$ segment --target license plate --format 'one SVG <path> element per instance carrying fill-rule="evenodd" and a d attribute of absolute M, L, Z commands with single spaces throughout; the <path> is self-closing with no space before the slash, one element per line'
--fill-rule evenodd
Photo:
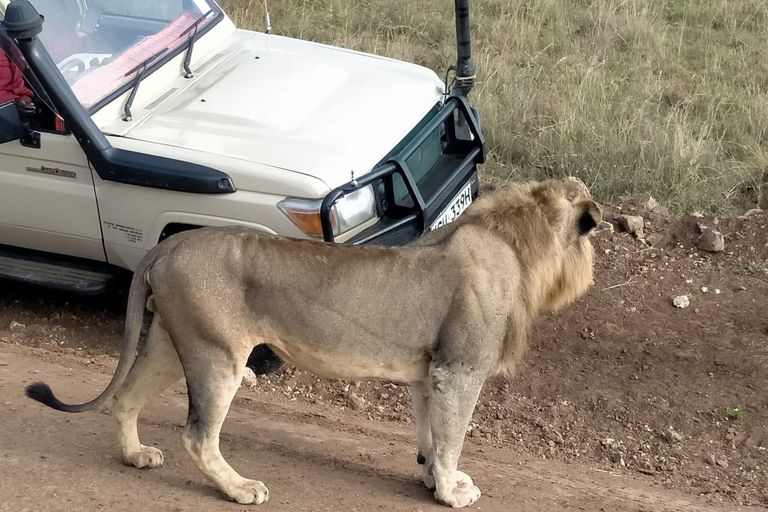
<path fill-rule="evenodd" d="M 432 224 L 429 230 L 434 230 L 452 222 L 458 218 L 467 208 L 472 202 L 471 181 L 457 194 L 446 208 Z"/>

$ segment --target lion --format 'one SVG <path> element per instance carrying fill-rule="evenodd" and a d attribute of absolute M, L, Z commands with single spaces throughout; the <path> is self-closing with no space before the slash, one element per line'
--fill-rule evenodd
<path fill-rule="evenodd" d="M 422 465 L 422 479 L 439 503 L 458 508 L 474 504 L 482 494 L 471 478 L 457 467 L 467 427 L 485 380 L 496 373 L 512 374 L 524 351 L 533 320 L 542 312 L 557 310 L 585 293 L 593 280 L 593 248 L 587 236 L 600 221 L 602 214 L 583 184 L 575 178 L 507 185 L 483 194 L 456 221 L 434 231 L 412 244 L 401 247 L 355 247 L 268 236 L 239 227 L 209 228 L 176 234 L 146 253 L 131 283 L 121 356 L 113 378 L 101 395 L 84 405 L 67 405 L 58 400 L 45 383 L 29 385 L 26 395 L 57 410 L 74 413 L 95 409 L 109 403 L 118 425 L 118 439 L 124 463 L 140 468 L 160 467 L 164 459 L 160 449 L 141 444 L 137 431 L 137 414 L 151 398 L 185 376 L 190 407 L 182 438 L 184 447 L 199 468 L 226 498 L 242 504 L 267 502 L 270 492 L 262 482 L 241 477 L 223 458 L 219 449 L 219 434 L 253 348 L 265 344 L 288 363 L 324 378 L 383 379 L 409 384 L 413 401 L 418 449 L 417 462 Z"/>

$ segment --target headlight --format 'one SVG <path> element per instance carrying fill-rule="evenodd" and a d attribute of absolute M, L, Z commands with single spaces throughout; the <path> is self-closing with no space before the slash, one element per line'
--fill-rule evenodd
<path fill-rule="evenodd" d="M 330 214 L 334 235 L 338 236 L 364 223 L 376 215 L 376 209 L 375 198 L 372 186 L 367 186 L 345 196 L 332 207 Z M 301 231 L 310 236 L 323 238 L 320 214 L 322 199 L 317 200 L 296 198 L 287 198 L 278 204 L 280 209 Z"/>

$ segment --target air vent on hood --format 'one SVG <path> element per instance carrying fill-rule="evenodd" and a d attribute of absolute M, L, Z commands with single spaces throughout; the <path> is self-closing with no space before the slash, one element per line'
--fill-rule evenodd
<path fill-rule="evenodd" d="M 177 91 L 178 91 L 178 88 L 172 88 L 158 98 L 146 107 L 147 111 L 153 109 Z"/>
<path fill-rule="evenodd" d="M 212 58 L 205 62 L 201 65 L 194 71 L 197 73 L 199 73 L 203 71 L 208 67 L 223 57 L 223 53 L 219 53 L 212 57 Z"/>

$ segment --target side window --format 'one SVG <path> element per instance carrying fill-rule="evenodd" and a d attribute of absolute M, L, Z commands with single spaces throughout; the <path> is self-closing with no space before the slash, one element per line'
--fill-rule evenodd
<path fill-rule="evenodd" d="M 29 121 L 29 127 L 33 130 L 45 132 L 65 134 L 70 133 L 64 121 L 55 111 L 54 107 L 42 94 L 38 94 L 36 89 L 25 74 L 24 81 L 26 86 L 33 94 L 31 101 L 35 109 L 26 114 L 22 113 L 22 121 Z"/>
<path fill-rule="evenodd" d="M 26 67 L 25 62 L 18 51 L 8 39 L 3 38 L 0 44 L 3 48 L 0 52 L 0 105 L 11 101 L 15 104 L 21 116 L 22 123 L 28 125 L 30 129 L 52 132 L 66 133 L 66 128 L 62 120 L 55 113 L 45 94 L 41 91 L 38 83 Z"/>

